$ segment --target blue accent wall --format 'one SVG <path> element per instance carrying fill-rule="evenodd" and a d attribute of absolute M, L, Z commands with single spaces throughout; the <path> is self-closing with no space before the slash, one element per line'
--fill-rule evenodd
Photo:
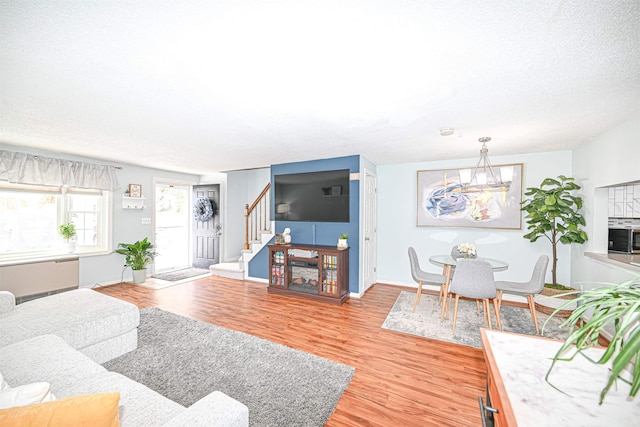
<path fill-rule="evenodd" d="M 349 199 L 350 221 L 341 223 L 329 222 L 275 221 L 275 233 L 282 233 L 286 227 L 291 229 L 292 244 L 310 244 L 336 246 L 339 236 L 343 233 L 349 233 L 349 291 L 358 293 L 359 271 L 358 265 L 359 255 L 359 218 L 360 182 L 351 180 L 349 184 Z M 334 170 L 349 169 L 350 173 L 359 173 L 360 161 L 360 155 L 275 165 L 271 165 L 271 181 L 273 190 L 273 175 Z M 249 263 L 249 276 L 268 279 L 268 248 L 264 247 Z M 271 197 L 271 217 L 275 218 L 274 197 Z"/>

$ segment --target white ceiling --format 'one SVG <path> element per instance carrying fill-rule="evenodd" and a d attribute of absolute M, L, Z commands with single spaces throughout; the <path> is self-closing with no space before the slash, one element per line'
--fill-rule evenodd
<path fill-rule="evenodd" d="M 640 0 L 520 0 L 516 1 L 476 0 L 294 0 L 54 1 L 0 0 L 0 143 L 22 146 L 196 174 L 267 166 L 271 164 L 358 154 L 379 165 L 478 156 L 480 136 L 491 136 L 489 156 L 570 149 L 640 112 Z M 439 128 L 455 127 L 455 135 L 441 138 Z"/>

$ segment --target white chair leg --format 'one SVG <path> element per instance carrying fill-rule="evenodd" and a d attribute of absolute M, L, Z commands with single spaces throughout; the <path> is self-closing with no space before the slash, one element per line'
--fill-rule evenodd
<path fill-rule="evenodd" d="M 422 282 L 419 282 L 415 300 L 413 307 L 412 312 L 415 312 L 415 310 L 419 302 L 421 294 L 422 288 Z"/>
<path fill-rule="evenodd" d="M 537 335 L 541 335 L 540 334 L 537 317 L 535 306 L 534 297 L 531 293 L 527 297 L 528 302 L 534 324 L 535 324 L 536 332 Z"/>
<path fill-rule="evenodd" d="M 492 322 L 490 310 L 489 300 L 487 299 L 483 299 L 483 306 L 485 313 L 485 318 L 488 324 L 489 329 L 492 329 Z"/>
<path fill-rule="evenodd" d="M 500 306 L 499 302 L 494 299 L 493 301 L 495 313 L 496 313 L 496 320 L 498 328 L 502 331 L 503 330 L 500 317 Z"/>
<path fill-rule="evenodd" d="M 496 299 L 498 304 L 498 308 L 500 311 L 501 307 L 503 291 L 501 290 L 497 290 L 496 295 Z"/>
<path fill-rule="evenodd" d="M 453 327 L 452 334 L 455 334 L 456 323 L 458 307 L 458 295 L 456 295 L 455 300 L 454 310 L 453 319 Z"/>

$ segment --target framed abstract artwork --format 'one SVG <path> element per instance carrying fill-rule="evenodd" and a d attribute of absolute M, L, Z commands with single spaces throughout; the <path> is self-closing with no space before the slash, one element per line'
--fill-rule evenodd
<path fill-rule="evenodd" d="M 523 164 L 493 165 L 493 170 L 500 184 L 492 184 L 483 171 L 479 171 L 478 176 L 471 184 L 468 180 L 474 168 L 431 170 L 417 171 L 417 226 L 464 227 L 511 229 L 521 229 L 521 211 L 523 172 Z"/>

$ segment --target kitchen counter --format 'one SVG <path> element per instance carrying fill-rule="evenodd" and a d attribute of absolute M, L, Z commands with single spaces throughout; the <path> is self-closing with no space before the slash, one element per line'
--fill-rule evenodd
<path fill-rule="evenodd" d="M 607 425 L 619 427 L 636 425 L 640 417 L 640 396 L 631 401 L 627 399 L 630 386 L 620 380 L 609 391 L 602 405 L 598 404 L 600 392 L 606 384 L 608 376 L 608 366 L 593 364 L 580 355 L 570 362 L 557 362 L 552 371 L 549 380 L 559 391 L 545 380 L 552 358 L 563 342 L 549 339 L 482 329 L 481 336 L 489 376 L 488 380 L 492 406 L 498 408 L 500 413 L 496 415 L 496 426 L 602 426 Z M 597 359 L 604 349 L 588 349 L 589 356 Z"/>
<path fill-rule="evenodd" d="M 605 253 L 601 253 L 585 252 L 584 255 L 589 258 L 611 265 L 624 268 L 633 272 L 640 273 L 640 254 L 627 254 Z"/>

